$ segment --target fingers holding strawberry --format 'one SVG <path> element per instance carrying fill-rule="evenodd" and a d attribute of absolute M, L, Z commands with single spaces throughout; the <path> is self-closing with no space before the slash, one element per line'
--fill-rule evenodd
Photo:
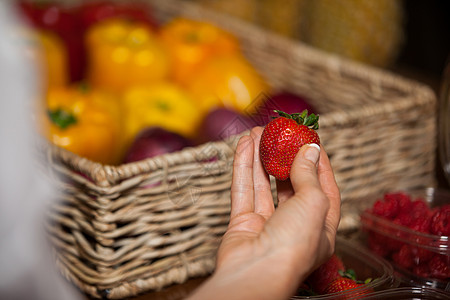
<path fill-rule="evenodd" d="M 260 152 L 261 160 L 267 173 L 274 176 L 277 180 L 278 202 L 282 203 L 294 195 L 290 179 L 290 170 L 295 157 L 303 145 L 310 143 L 314 143 L 320 146 L 320 138 L 315 130 L 318 129 L 318 116 L 313 114 L 309 115 L 307 109 L 301 113 L 289 114 L 276 110 L 279 116 L 267 124 L 263 132 L 260 144 Z"/>
<path fill-rule="evenodd" d="M 319 165 L 320 154 L 323 150 L 316 144 L 307 144 L 301 148 L 295 157 L 290 170 L 290 178 L 283 180 L 276 179 L 278 204 L 282 204 L 296 193 L 293 187 L 293 182 L 297 186 L 296 190 L 301 191 L 301 185 L 312 183 L 317 188 L 319 188 L 318 183 L 317 173 Z M 293 174 L 301 174 L 302 174 L 301 178 Z M 326 156 L 325 151 L 321 156 Z M 297 172 L 293 170 L 297 168 Z"/>

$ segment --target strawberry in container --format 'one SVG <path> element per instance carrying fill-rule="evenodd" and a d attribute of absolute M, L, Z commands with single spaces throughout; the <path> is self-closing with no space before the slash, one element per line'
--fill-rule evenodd
<path fill-rule="evenodd" d="M 360 244 L 338 236 L 336 240 L 335 252 L 330 258 L 311 273 L 299 287 L 293 299 L 361 299 L 368 297 L 377 292 L 397 287 L 399 283 L 394 276 L 394 271 L 392 267 L 387 261 L 372 254 L 364 247 Z"/>

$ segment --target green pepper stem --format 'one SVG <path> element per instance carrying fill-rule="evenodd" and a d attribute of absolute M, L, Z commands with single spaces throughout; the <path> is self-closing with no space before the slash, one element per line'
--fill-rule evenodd
<path fill-rule="evenodd" d="M 58 109 L 52 110 L 48 110 L 47 112 L 51 122 L 63 130 L 68 128 L 70 126 L 77 123 L 77 118 L 66 110 L 60 108 Z"/>

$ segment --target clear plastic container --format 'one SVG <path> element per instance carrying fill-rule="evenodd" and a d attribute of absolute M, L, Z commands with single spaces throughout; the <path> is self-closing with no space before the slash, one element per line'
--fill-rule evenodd
<path fill-rule="evenodd" d="M 401 282 L 401 286 L 430 287 L 450 291 L 450 278 L 436 278 L 431 275 L 433 265 L 430 260 L 435 259 L 445 262 L 450 269 L 450 236 L 440 236 L 422 233 L 403 226 L 398 225 L 391 221 L 375 215 L 366 211 L 361 214 L 361 231 L 360 240 L 368 249 L 389 261 L 393 266 L 395 271 L 395 275 Z M 414 199 L 419 197 L 423 198 L 430 207 L 436 207 L 450 203 L 450 192 L 443 190 L 438 190 L 433 188 L 429 188 L 418 191 L 412 191 L 406 192 Z M 399 254 L 402 249 L 410 248 L 413 254 L 409 256 L 402 254 L 401 259 Z M 411 260 L 409 262 L 406 257 Z"/>
<path fill-rule="evenodd" d="M 336 242 L 336 249 L 335 253 L 341 258 L 346 268 L 354 270 L 358 280 L 364 280 L 368 278 L 372 278 L 372 281 L 362 286 L 342 292 L 324 295 L 312 296 L 295 296 L 290 299 L 351 299 L 357 296 L 360 300 L 361 294 L 366 294 L 399 286 L 399 282 L 395 277 L 393 267 L 385 260 L 379 257 L 375 256 L 360 245 L 354 242 L 348 240 L 342 237 L 338 236 Z"/>
<path fill-rule="evenodd" d="M 450 299 L 450 293 L 441 290 L 429 288 L 411 287 L 404 287 L 402 288 L 397 288 L 376 292 L 366 296 L 362 299 L 371 300 L 379 299 L 382 300 L 403 300 L 407 299 L 428 300 L 446 300 Z"/>

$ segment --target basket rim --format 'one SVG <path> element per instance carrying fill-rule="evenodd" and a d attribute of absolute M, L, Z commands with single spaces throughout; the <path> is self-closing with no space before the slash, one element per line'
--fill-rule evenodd
<path fill-rule="evenodd" d="M 199 153 L 207 153 L 208 148 L 216 150 L 208 156 L 204 156 L 206 159 L 225 156 L 229 157 L 234 155 L 234 148 L 239 137 L 249 132 L 247 131 L 242 133 L 221 141 L 209 142 L 193 147 L 187 147 L 183 149 L 134 162 L 112 165 L 103 164 L 78 155 L 59 146 L 55 145 L 41 137 L 38 138 L 37 144 L 40 151 L 43 151 L 47 161 L 51 163 L 60 163 L 71 166 L 74 169 L 87 176 L 92 180 L 94 184 L 105 187 L 111 186 L 125 179 L 140 175 L 144 172 L 150 172 L 188 163 L 202 163 L 199 160 Z"/>

